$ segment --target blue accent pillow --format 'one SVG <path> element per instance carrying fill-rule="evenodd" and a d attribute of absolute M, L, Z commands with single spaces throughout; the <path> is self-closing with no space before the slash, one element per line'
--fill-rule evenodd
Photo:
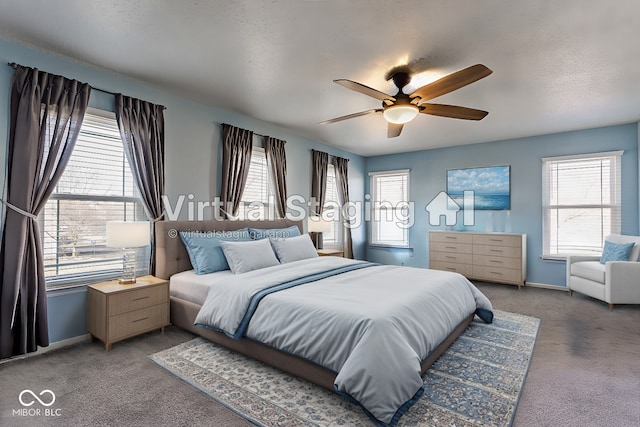
<path fill-rule="evenodd" d="M 297 226 L 293 225 L 288 227 L 283 228 L 269 229 L 259 229 L 250 227 L 248 228 L 252 239 L 257 240 L 268 238 L 286 238 L 299 236 L 301 235 L 300 231 Z"/>
<path fill-rule="evenodd" d="M 609 241 L 605 241 L 603 251 L 600 259 L 600 263 L 604 264 L 609 261 L 628 261 L 632 250 L 635 244 L 634 242 L 628 243 L 620 243 L 622 244 L 614 243 Z"/>
<path fill-rule="evenodd" d="M 220 241 L 251 241 L 248 228 L 232 231 L 198 232 L 180 232 L 180 236 L 187 250 L 192 265 L 196 274 L 201 275 L 230 269 L 229 265 L 221 247 Z"/>

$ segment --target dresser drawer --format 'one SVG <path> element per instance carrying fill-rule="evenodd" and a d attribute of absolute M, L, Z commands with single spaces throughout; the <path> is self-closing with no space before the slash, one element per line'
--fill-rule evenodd
<path fill-rule="evenodd" d="M 471 234 L 461 233 L 431 232 L 430 235 L 430 242 L 436 242 L 459 243 L 467 243 L 469 244 L 473 243 L 473 237 Z"/>
<path fill-rule="evenodd" d="M 440 270 L 447 271 L 455 272 L 467 277 L 471 276 L 472 270 L 472 266 L 468 264 L 459 264 L 451 262 L 434 261 L 430 263 L 430 269 Z"/>
<path fill-rule="evenodd" d="M 430 245 L 430 251 L 438 252 L 455 253 L 472 254 L 472 244 L 461 243 L 449 242 L 431 242 Z"/>
<path fill-rule="evenodd" d="M 473 265 L 472 270 L 472 277 L 478 279 L 482 279 L 490 281 L 512 283 L 516 284 L 523 283 L 521 270 L 485 266 Z"/>
<path fill-rule="evenodd" d="M 165 326 L 169 324 L 168 311 L 168 303 L 161 304 L 125 313 L 110 317 L 109 322 L 109 332 L 108 341 L 114 341 L 128 336 L 132 336 L 145 331 L 151 330 Z"/>
<path fill-rule="evenodd" d="M 127 292 L 123 292 L 109 295 L 109 316 L 116 315 L 163 303 L 168 301 L 168 285 L 167 283 L 155 286 L 149 286 Z"/>
<path fill-rule="evenodd" d="M 515 247 L 520 248 L 522 245 L 522 237 L 518 235 L 511 235 L 489 234 L 473 234 L 473 245 L 491 245 L 500 246 Z"/>
<path fill-rule="evenodd" d="M 441 252 L 431 251 L 430 254 L 430 261 L 451 262 L 463 264 L 472 264 L 473 256 L 469 253 L 445 252 Z"/>
<path fill-rule="evenodd" d="M 485 255 L 481 255 L 473 254 L 473 258 L 472 265 L 506 268 L 511 269 L 521 269 L 521 258 L 515 258 Z"/>
<path fill-rule="evenodd" d="M 473 251 L 474 255 L 481 255 L 502 257 L 515 258 L 521 258 L 522 254 L 522 251 L 520 247 L 506 246 L 477 245 L 473 245 Z"/>

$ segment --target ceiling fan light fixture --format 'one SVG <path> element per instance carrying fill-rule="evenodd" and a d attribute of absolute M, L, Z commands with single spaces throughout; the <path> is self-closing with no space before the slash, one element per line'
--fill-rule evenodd
<path fill-rule="evenodd" d="M 419 108 L 414 105 L 395 105 L 385 109 L 383 113 L 384 118 L 390 123 L 397 124 L 405 124 L 409 122 L 415 118 L 419 112 Z"/>

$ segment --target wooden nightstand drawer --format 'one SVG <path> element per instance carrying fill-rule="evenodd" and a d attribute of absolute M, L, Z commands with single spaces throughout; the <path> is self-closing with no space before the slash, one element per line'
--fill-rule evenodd
<path fill-rule="evenodd" d="M 110 296 L 109 301 L 109 315 L 112 316 L 132 311 L 166 302 L 167 290 L 168 284 L 163 284 L 161 285 L 153 286 L 141 288 L 133 291 L 120 293 Z"/>
<path fill-rule="evenodd" d="M 92 336 L 103 341 L 108 352 L 114 342 L 160 328 L 164 333 L 164 327 L 169 325 L 169 282 L 152 276 L 139 277 L 137 283 L 129 285 L 120 284 L 116 281 L 105 282 L 87 286 L 87 321 L 89 332 Z"/>
<path fill-rule="evenodd" d="M 318 256 L 332 256 L 343 257 L 344 255 L 343 251 L 335 249 L 318 249 L 317 252 Z"/>
<path fill-rule="evenodd" d="M 142 332 L 165 326 L 169 323 L 168 314 L 168 302 L 162 304 L 153 306 L 134 311 L 121 314 L 111 317 L 109 320 L 110 325 L 109 330 L 109 341 L 113 341 L 135 335 Z"/>

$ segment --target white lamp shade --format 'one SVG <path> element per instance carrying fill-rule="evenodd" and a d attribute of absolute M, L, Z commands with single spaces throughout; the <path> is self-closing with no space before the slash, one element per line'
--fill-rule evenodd
<path fill-rule="evenodd" d="M 332 223 L 329 221 L 327 221 L 318 216 L 309 216 L 307 222 L 308 232 L 319 232 L 317 233 L 327 232 L 331 231 L 332 227 Z"/>
<path fill-rule="evenodd" d="M 132 222 L 116 221 L 111 221 L 106 223 L 106 244 L 108 247 L 123 248 L 129 248 L 147 246 L 150 242 L 150 226 L 149 222 L 143 221 Z"/>
<path fill-rule="evenodd" d="M 397 105 L 384 109 L 383 114 L 384 118 L 389 122 L 395 124 L 404 124 L 409 122 L 414 119 L 417 115 L 419 111 L 418 107 L 414 105 Z"/>

